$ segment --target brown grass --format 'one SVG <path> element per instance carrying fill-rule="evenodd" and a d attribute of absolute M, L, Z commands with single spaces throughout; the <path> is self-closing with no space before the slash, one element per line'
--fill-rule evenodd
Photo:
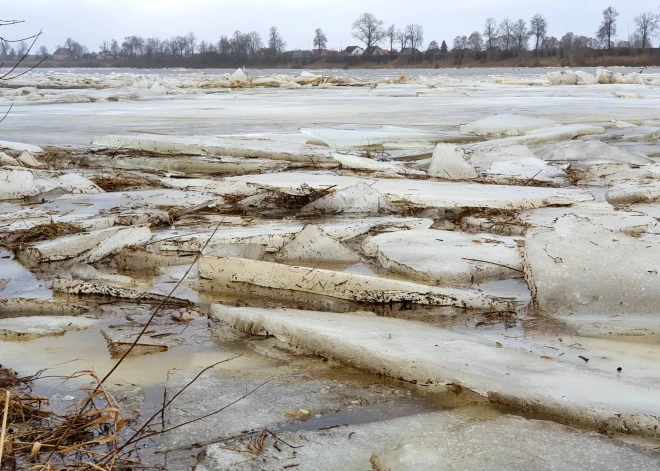
<path fill-rule="evenodd" d="M 115 192 L 136 189 L 162 187 L 162 184 L 157 180 L 144 177 L 132 174 L 117 174 L 119 175 L 107 176 L 96 176 L 89 179 L 106 192 Z"/>
<path fill-rule="evenodd" d="M 12 250 L 16 250 L 30 244 L 42 241 L 55 239 L 62 236 L 80 233 L 86 231 L 82 228 L 73 224 L 61 222 L 55 222 L 51 219 L 51 223 L 39 225 L 33 227 L 9 233 L 0 239 L 0 245 Z"/>

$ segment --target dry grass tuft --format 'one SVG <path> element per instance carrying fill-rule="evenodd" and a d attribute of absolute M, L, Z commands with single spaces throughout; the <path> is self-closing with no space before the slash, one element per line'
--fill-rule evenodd
<path fill-rule="evenodd" d="M 119 175 L 107 176 L 96 176 L 89 179 L 106 192 L 115 192 L 133 189 L 140 189 L 147 188 L 162 187 L 162 184 L 157 180 L 144 177 L 132 174 L 117 174 Z"/>
<path fill-rule="evenodd" d="M 51 223 L 38 225 L 33 227 L 9 233 L 0 239 L 0 245 L 12 250 L 16 250 L 30 244 L 46 240 L 51 240 L 62 236 L 86 232 L 83 228 L 73 224 L 61 222 L 55 222 L 51 220 Z"/>

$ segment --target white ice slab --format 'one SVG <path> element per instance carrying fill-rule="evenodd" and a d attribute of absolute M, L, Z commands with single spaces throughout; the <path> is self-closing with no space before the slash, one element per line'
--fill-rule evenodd
<path fill-rule="evenodd" d="M 245 135 L 210 136 L 180 136 L 139 134 L 131 136 L 108 135 L 94 138 L 92 144 L 98 146 L 116 149 L 125 149 L 142 150 L 162 154 L 183 155 L 226 156 L 256 158 L 302 162 L 312 165 L 319 164 L 335 163 L 331 149 L 302 143 L 282 140 L 278 139 L 274 136 L 261 134 Z"/>
<path fill-rule="evenodd" d="M 488 117 L 472 123 L 461 126 L 461 133 L 466 134 L 497 137 L 502 136 L 516 136 L 523 135 L 527 132 L 536 129 L 559 125 L 560 123 L 552 120 L 527 116 L 507 114 L 501 114 Z"/>
<path fill-rule="evenodd" d="M 550 205 L 568 205 L 582 201 L 592 201 L 594 196 L 583 190 L 543 188 L 522 186 L 488 185 L 469 183 L 410 180 L 370 179 L 335 175 L 327 172 L 288 172 L 279 174 L 241 176 L 228 178 L 229 181 L 241 181 L 254 183 L 269 188 L 289 189 L 298 188 L 304 183 L 314 188 L 326 188 L 331 187 L 344 188 L 362 182 L 381 192 L 393 202 L 410 203 L 418 206 L 447 208 L 474 207 L 510 209 L 530 209 Z"/>
<path fill-rule="evenodd" d="M 364 242 L 363 247 L 366 254 L 377 258 L 384 267 L 413 280 L 442 285 L 455 284 L 470 285 L 486 281 L 511 278 L 519 278 L 523 276 L 522 256 L 515 238 L 486 234 L 476 235 L 452 231 L 432 230 L 414 230 L 382 234 L 369 238 Z"/>
<path fill-rule="evenodd" d="M 657 270 L 660 265 L 660 253 L 656 245 L 620 232 L 614 232 L 586 219 L 571 215 L 558 218 L 551 228 L 531 228 L 526 232 L 525 253 L 525 273 L 533 298 L 533 306 L 541 312 L 552 315 L 593 314 L 605 316 L 618 315 L 648 315 L 658 319 L 660 315 L 660 277 Z"/>
<path fill-rule="evenodd" d="M 660 371 L 656 370 L 645 382 L 628 380 L 614 371 L 606 371 L 545 359 L 524 349 L 499 348 L 494 342 L 432 326 L 427 323 L 357 314 L 340 314 L 280 309 L 235 308 L 222 305 L 212 305 L 211 317 L 244 331 L 256 334 L 266 331 L 286 343 L 367 371 L 421 384 L 457 384 L 489 397 L 492 401 L 543 413 L 566 422 L 600 430 L 618 431 L 657 438 L 660 421 L 656 413 L 660 406 Z"/>
<path fill-rule="evenodd" d="M 587 161 L 591 163 L 604 162 L 623 163 L 637 165 L 651 165 L 654 161 L 640 154 L 632 153 L 620 148 L 609 145 L 599 141 L 572 141 L 552 145 L 539 149 L 535 152 L 536 156 L 546 161 L 565 162 L 570 163 Z"/>
<path fill-rule="evenodd" d="M 328 296 L 334 298 L 370 303 L 383 304 L 394 302 L 410 302 L 416 304 L 467 307 L 497 310 L 510 310 L 518 304 L 514 298 L 503 298 L 486 294 L 475 290 L 456 288 L 441 288 L 390 279 L 305 267 L 297 267 L 274 263 L 237 258 L 215 257 L 204 256 L 199 261 L 199 278 L 211 280 L 213 286 L 222 291 L 224 285 L 235 283 L 274 289 L 296 291 Z"/>

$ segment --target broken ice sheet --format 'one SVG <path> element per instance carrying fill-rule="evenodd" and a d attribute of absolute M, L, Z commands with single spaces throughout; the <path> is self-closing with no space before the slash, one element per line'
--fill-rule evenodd
<path fill-rule="evenodd" d="M 489 280 L 523 277 L 522 257 L 517 243 L 518 239 L 487 234 L 476 235 L 452 231 L 430 230 L 413 230 L 378 235 L 367 239 L 363 245 L 366 254 L 377 258 L 385 268 L 413 280 L 432 283 L 438 285 L 470 285 Z"/>

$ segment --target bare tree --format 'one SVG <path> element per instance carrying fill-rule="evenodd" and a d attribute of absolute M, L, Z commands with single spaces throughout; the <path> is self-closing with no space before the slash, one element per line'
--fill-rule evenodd
<path fill-rule="evenodd" d="M 468 40 L 467 36 L 458 36 L 454 39 L 453 44 L 453 48 L 452 46 L 453 51 L 462 51 L 466 49 L 467 47 Z"/>
<path fill-rule="evenodd" d="M 395 26 L 396 25 L 391 25 L 386 29 L 386 33 L 385 37 L 389 40 L 390 46 L 390 50 L 391 52 L 394 48 L 394 44 L 397 40 L 397 36 L 399 33 Z"/>
<path fill-rule="evenodd" d="M 524 51 L 527 47 L 530 34 L 527 28 L 526 22 L 522 19 L 520 19 L 513 25 L 513 36 L 515 40 L 517 47 L 518 52 Z"/>
<path fill-rule="evenodd" d="M 417 24 L 410 24 L 406 26 L 405 31 L 406 40 L 412 49 L 421 49 L 422 47 L 424 34 L 422 26 Z"/>
<path fill-rule="evenodd" d="M 327 38 L 321 28 L 317 28 L 315 31 L 315 35 L 313 40 L 313 44 L 319 51 L 319 56 L 320 54 L 322 49 L 325 49 L 327 45 Z"/>
<path fill-rule="evenodd" d="M 47 57 L 49 54 L 48 48 L 44 45 L 41 45 L 39 48 L 38 56 L 39 55 L 43 57 Z"/>
<path fill-rule="evenodd" d="M 570 32 L 568 32 L 561 38 L 560 43 L 560 47 L 564 50 L 572 50 L 574 43 L 574 37 L 575 37 L 574 33 Z"/>
<path fill-rule="evenodd" d="M 110 49 L 110 46 L 109 41 L 105 40 L 103 40 L 98 46 L 100 54 L 101 53 L 108 53 Z"/>
<path fill-rule="evenodd" d="M 185 47 L 185 51 L 187 56 L 191 56 L 194 55 L 196 48 L 197 44 L 196 43 L 196 37 L 194 33 L 193 32 L 189 32 L 187 36 L 185 38 L 186 43 Z"/>
<path fill-rule="evenodd" d="M 467 41 L 467 45 L 469 49 L 473 50 L 475 52 L 479 52 L 483 50 L 484 44 L 482 36 L 478 31 L 474 31 L 469 37 Z"/>
<path fill-rule="evenodd" d="M 501 36 L 502 40 L 502 46 L 505 51 L 508 51 L 511 47 L 513 41 L 514 35 L 514 23 L 507 17 L 500 23 L 499 32 Z"/>
<path fill-rule="evenodd" d="M 402 51 L 406 48 L 408 39 L 405 33 L 406 32 L 400 31 L 402 30 L 397 30 L 396 33 L 396 39 L 400 46 L 400 51 Z"/>
<path fill-rule="evenodd" d="M 110 51 L 115 59 L 116 59 L 118 55 L 119 55 L 121 50 L 118 42 L 116 39 L 112 39 L 110 45 Z"/>
<path fill-rule="evenodd" d="M 429 51 L 437 51 L 441 48 L 440 47 L 438 43 L 436 40 L 434 40 L 430 42 L 427 49 Z"/>
<path fill-rule="evenodd" d="M 554 54 L 558 48 L 560 43 L 560 42 L 557 38 L 553 36 L 554 37 L 549 37 L 544 40 L 542 47 L 547 51 L 552 54 Z"/>
<path fill-rule="evenodd" d="M 614 8 L 610 6 L 603 11 L 603 20 L 596 34 L 597 38 L 603 43 L 606 43 L 607 49 L 611 50 L 613 46 L 613 38 L 616 34 L 617 29 L 616 20 L 619 14 Z"/>
<path fill-rule="evenodd" d="M 497 21 L 491 17 L 486 20 L 484 27 L 483 33 L 486 40 L 486 49 L 489 51 L 494 51 L 495 47 L 497 35 Z"/>
<path fill-rule="evenodd" d="M 540 45 L 541 45 L 547 34 L 548 24 L 546 19 L 540 14 L 535 14 L 530 22 L 530 31 L 531 35 L 535 37 L 535 51 L 538 51 Z"/>
<path fill-rule="evenodd" d="M 284 52 L 286 46 L 286 42 L 283 39 L 279 32 L 277 27 L 271 26 L 269 33 L 269 39 L 268 44 L 270 49 L 274 50 L 276 53 L 280 54 Z"/>
<path fill-rule="evenodd" d="M 641 47 L 643 48 L 652 47 L 651 39 L 659 30 L 660 15 L 655 15 L 651 12 L 645 12 L 634 19 L 636 26 L 636 33 L 641 39 Z"/>
<path fill-rule="evenodd" d="M 384 39 L 386 33 L 383 27 L 383 21 L 377 19 L 373 14 L 364 12 L 353 24 L 352 27 L 352 36 L 364 43 L 367 49 L 368 49 L 376 45 Z"/>

